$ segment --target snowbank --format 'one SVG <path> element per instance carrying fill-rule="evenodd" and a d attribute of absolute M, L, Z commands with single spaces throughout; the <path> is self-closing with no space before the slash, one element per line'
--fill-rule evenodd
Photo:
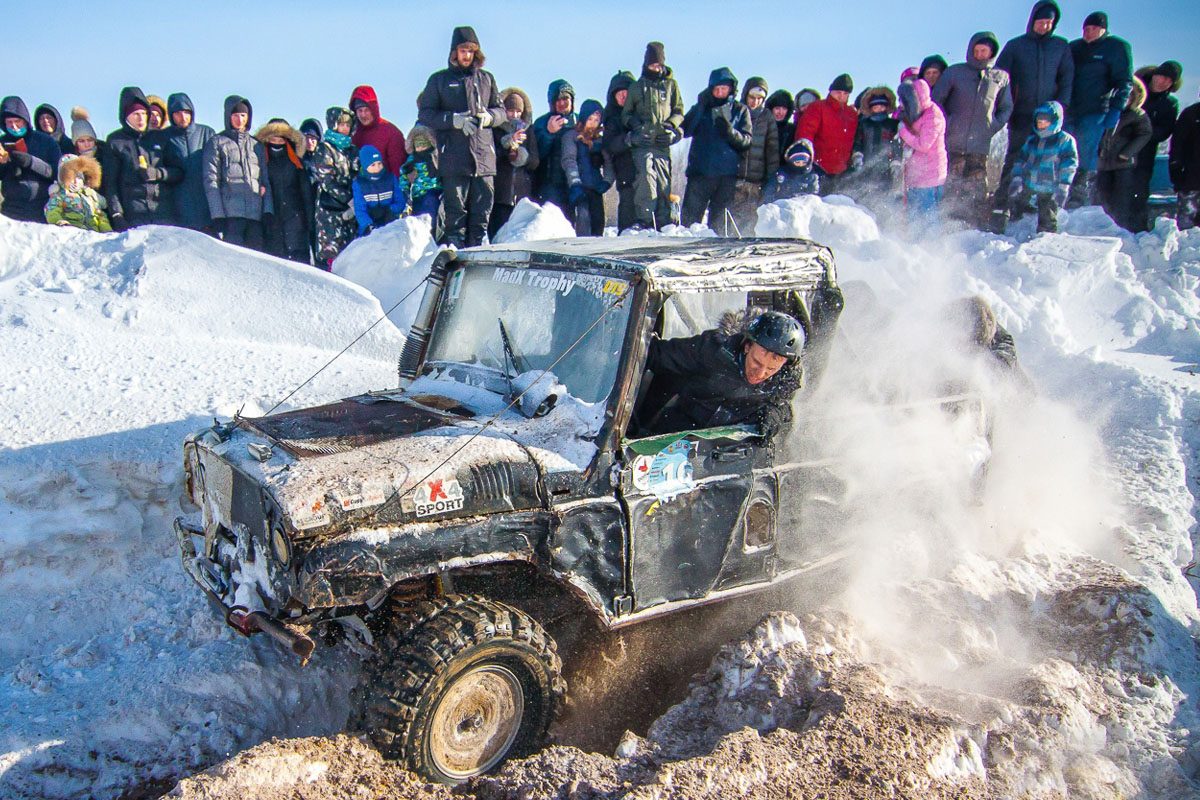
<path fill-rule="evenodd" d="M 801 198 L 762 208 L 758 234 L 811 237 L 833 246 L 849 302 L 831 370 L 800 419 L 816 420 L 847 471 L 853 508 L 842 530 L 857 555 L 838 591 L 795 601 L 816 615 L 774 618 L 720 655 L 687 697 L 643 738 L 627 737 L 617 760 L 559 747 L 507 768 L 478 795 L 548 797 L 575 779 L 617 794 L 632 785 L 664 797 L 766 792 L 781 780 L 836 794 L 847 757 L 862 755 L 863 779 L 875 794 L 1193 797 L 1200 765 L 1196 594 L 1179 570 L 1193 555 L 1200 395 L 1194 374 L 1200 355 L 1200 231 L 1179 232 L 1170 221 L 1139 237 L 1119 233 L 1093 208 L 1068 215 L 1065 234 L 1005 237 L 966 231 L 914 243 L 848 200 Z M 0 322 L 8 379 L 0 387 L 0 407 L 11 422 L 0 434 L 0 594 L 9 631 L 0 644 L 0 797 L 115 797 L 137 783 L 177 777 L 275 737 L 323 736 L 340 731 L 358 664 L 322 648 L 304 671 L 263 637 L 241 640 L 217 619 L 182 572 L 170 528 L 179 489 L 179 441 L 211 416 L 268 410 L 420 281 L 433 248 L 420 220 L 401 221 L 348 248 L 330 275 L 231 248 L 187 231 L 152 229 L 107 236 L 0 221 Z M 1016 392 L 947 349 L 943 305 L 966 294 L 982 294 L 1014 336 L 1039 395 Z M 880 408 L 929 396 L 949 373 L 969 375 L 994 409 L 993 456 L 984 493 L 976 498 L 945 415 L 930 407 Z M 304 405 L 391 382 L 403 333 L 386 321 L 287 404 Z M 221 773 L 239 800 L 268 777 L 318 787 L 370 756 L 322 757 L 318 742 L 262 747 L 240 762 L 251 776 Z M 522 204 L 499 238 L 570 235 L 558 211 Z M 406 302 L 392 319 L 403 328 L 414 308 Z"/>

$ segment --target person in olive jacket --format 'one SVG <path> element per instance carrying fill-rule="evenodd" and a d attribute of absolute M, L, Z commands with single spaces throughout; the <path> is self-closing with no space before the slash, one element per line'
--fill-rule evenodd
<path fill-rule="evenodd" d="M 180 169 L 180 181 L 172 186 L 173 218 L 176 224 L 198 231 L 211 232 L 212 222 L 203 182 L 203 154 L 205 146 L 216 134 L 211 127 L 196 122 L 194 104 L 186 93 L 174 93 L 169 96 L 167 102 L 171 123 L 164 133 L 167 144 L 167 161 Z"/>
<path fill-rule="evenodd" d="M 273 213 L 273 200 L 268 188 L 267 160 L 264 148 L 249 133 L 253 110 L 249 100 L 237 95 L 230 95 L 224 103 L 226 129 L 209 141 L 204 150 L 204 182 L 210 213 L 223 241 L 257 250 L 263 250 L 263 216 Z"/>
<path fill-rule="evenodd" d="M 974 33 L 969 42 L 965 62 L 951 65 L 932 89 L 932 100 L 943 109 L 946 120 L 946 145 L 948 156 L 948 178 L 946 186 L 946 204 L 950 215 L 979 227 L 988 223 L 991 211 L 986 192 L 987 162 L 993 139 L 1007 124 L 1012 114 L 1013 104 L 1009 74 L 993 66 L 999 51 L 998 38 L 988 30 Z"/>
<path fill-rule="evenodd" d="M 622 112 L 622 125 L 629 133 L 635 172 L 635 227 L 651 229 L 669 224 L 671 220 L 671 169 L 670 146 L 681 139 L 684 111 L 682 96 L 670 69 L 665 63 L 665 49 L 663 43 L 655 41 L 647 44 L 641 76 L 630 88 Z"/>
<path fill-rule="evenodd" d="M 108 212 L 113 229 L 117 231 L 144 224 L 170 224 L 174 221 L 170 185 L 182 180 L 182 169 L 167 160 L 167 141 L 162 132 L 150 129 L 149 101 L 139 87 L 125 87 L 120 94 L 119 110 L 122 127 L 108 137 L 102 167 L 104 192 L 108 205 Z"/>
<path fill-rule="evenodd" d="M 1115 127 L 1104 132 L 1099 148 L 1096 190 L 1100 203 L 1112 219 L 1123 228 L 1132 231 L 1137 221 L 1133 214 L 1135 189 L 1134 180 L 1134 168 L 1138 154 L 1152 136 L 1152 125 L 1142 106 L 1146 93 L 1144 84 L 1136 77 L 1131 80 L 1131 88 L 1126 104 Z"/>
<path fill-rule="evenodd" d="M 418 99 L 418 122 L 436 132 L 438 146 L 438 169 L 443 191 L 444 232 L 442 241 L 459 247 L 481 245 L 485 239 L 494 201 L 494 177 L 496 173 L 496 150 L 492 128 L 506 123 L 507 119 L 493 74 L 483 69 L 485 58 L 474 30 L 466 25 L 453 29 L 448 67 L 432 74 Z"/>

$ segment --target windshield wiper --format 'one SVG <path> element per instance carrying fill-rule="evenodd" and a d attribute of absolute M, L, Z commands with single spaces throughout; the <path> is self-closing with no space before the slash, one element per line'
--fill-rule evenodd
<path fill-rule="evenodd" d="M 525 371 L 522 366 L 513 346 L 505 325 L 502 319 L 498 317 L 498 324 L 505 358 L 504 360 L 503 369 L 507 383 L 508 391 L 507 397 L 511 399 L 515 395 L 512 382 L 513 377 Z M 512 369 L 509 369 L 510 361 Z"/>

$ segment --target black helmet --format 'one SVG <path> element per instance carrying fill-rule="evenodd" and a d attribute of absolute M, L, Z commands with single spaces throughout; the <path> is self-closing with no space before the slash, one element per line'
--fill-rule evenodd
<path fill-rule="evenodd" d="M 747 327 L 745 334 L 747 339 L 776 354 L 792 359 L 799 357 L 805 342 L 804 330 L 797 320 L 786 314 L 774 311 L 767 311 L 754 318 Z"/>

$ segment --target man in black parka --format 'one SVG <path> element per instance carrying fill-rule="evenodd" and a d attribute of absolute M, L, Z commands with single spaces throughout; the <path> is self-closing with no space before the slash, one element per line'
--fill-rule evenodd
<path fill-rule="evenodd" d="M 494 177 L 496 173 L 496 152 L 492 127 L 504 125 L 507 120 L 494 76 L 483 68 L 485 58 L 474 30 L 466 25 L 453 30 L 448 67 L 432 74 L 418 99 L 418 122 L 436 132 L 438 145 L 438 170 L 443 189 L 444 241 L 459 247 L 482 245 L 486 235 L 494 198 Z"/>
<path fill-rule="evenodd" d="M 56 177 L 61 153 L 53 138 L 34 128 L 27 106 L 20 97 L 10 96 L 0 101 L 0 194 L 3 198 L 0 213 L 11 219 L 36 222 L 45 222 L 44 209 L 49 197 L 49 187 Z"/>
<path fill-rule="evenodd" d="M 103 171 L 103 191 L 108 203 L 108 213 L 114 230 L 118 231 L 145 224 L 172 224 L 173 218 L 168 186 L 182 179 L 180 167 L 168 165 L 166 157 L 166 140 L 162 132 L 151 130 L 149 124 L 149 102 L 140 87 L 124 87 L 120 94 L 119 115 L 123 127 L 108 136 Z"/>

